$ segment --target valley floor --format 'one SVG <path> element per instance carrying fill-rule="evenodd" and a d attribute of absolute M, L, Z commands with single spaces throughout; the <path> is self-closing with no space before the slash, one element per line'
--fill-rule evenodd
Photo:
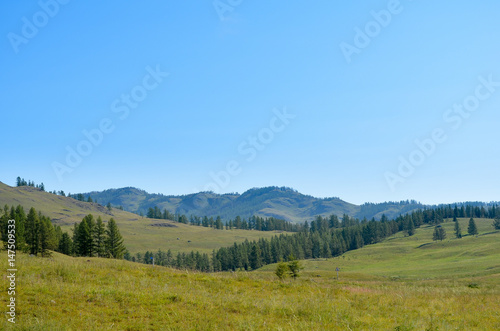
<path fill-rule="evenodd" d="M 368 246 L 333 259 L 305 261 L 306 268 L 299 279 L 279 281 L 273 273 L 275 266 L 271 265 L 254 272 L 204 274 L 115 260 L 92 258 L 74 258 L 54 253 L 52 258 L 30 257 L 24 254 L 17 255 L 16 302 L 16 325 L 9 323 L 5 314 L 0 324 L 0 329 L 9 330 L 278 330 L 500 330 L 500 273 L 499 232 L 486 232 L 487 224 L 483 223 L 483 236 L 433 242 L 428 237 L 433 228 L 420 228 L 414 237 L 395 236 L 381 243 Z M 5 310 L 8 301 L 7 252 L 2 251 L 1 265 L 4 275 L 1 279 L 2 292 L 0 303 Z M 341 266 L 340 279 L 336 280 L 336 266 Z M 446 231 L 452 225 L 445 223 Z"/>

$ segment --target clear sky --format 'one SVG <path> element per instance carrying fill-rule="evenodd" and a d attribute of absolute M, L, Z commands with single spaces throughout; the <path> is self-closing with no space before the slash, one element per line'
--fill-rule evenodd
<path fill-rule="evenodd" d="M 305 194 L 321 197 L 336 196 L 353 203 L 414 199 L 427 203 L 500 200 L 500 129 L 500 1 L 330 1 L 246 1 L 230 0 L 212 1 L 39 1 L 4 1 L 0 3 L 0 74 L 1 138 L 0 181 L 14 186 L 16 176 L 44 183 L 47 189 L 74 193 L 135 185 L 152 193 L 185 194 L 209 189 L 219 192 L 242 192 L 250 188 L 274 185 L 292 187 Z"/>

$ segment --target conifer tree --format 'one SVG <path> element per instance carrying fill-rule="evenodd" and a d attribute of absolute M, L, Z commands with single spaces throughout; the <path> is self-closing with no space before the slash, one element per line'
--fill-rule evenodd
<path fill-rule="evenodd" d="M 441 241 L 445 239 L 446 237 L 446 233 L 443 227 L 439 225 L 437 227 L 436 225 L 433 235 L 433 240 L 439 240 Z"/>
<path fill-rule="evenodd" d="M 468 234 L 471 235 L 477 235 L 478 233 L 477 227 L 475 222 L 473 218 L 471 217 L 469 221 L 468 230 Z"/>
<path fill-rule="evenodd" d="M 461 228 L 459 223 L 456 217 L 454 217 L 454 229 L 456 238 L 458 239 L 462 238 Z"/>
<path fill-rule="evenodd" d="M 254 270 L 259 268 L 263 265 L 262 264 L 261 252 L 258 244 L 254 243 L 251 249 L 251 251 L 249 259 L 250 267 Z"/>
<path fill-rule="evenodd" d="M 28 246 L 30 254 L 36 255 L 40 250 L 40 221 L 36 210 L 32 207 L 29 212 L 27 217 L 25 230 L 25 240 Z"/>
<path fill-rule="evenodd" d="M 93 238 L 94 251 L 97 257 L 105 257 L 105 253 L 106 249 L 105 244 L 106 234 L 106 230 L 102 220 L 100 216 L 99 216 L 94 227 L 93 232 L 92 234 Z"/>
<path fill-rule="evenodd" d="M 39 250 L 42 256 L 51 256 L 49 250 L 55 250 L 57 247 L 57 241 L 56 237 L 55 230 L 49 218 L 48 217 L 40 216 L 39 244 L 40 242 Z"/>
<path fill-rule="evenodd" d="M 280 262 L 279 262 L 275 271 L 276 276 L 281 280 L 284 280 L 288 275 L 290 268 L 289 270 L 288 264 L 282 261 Z"/>
<path fill-rule="evenodd" d="M 494 229 L 499 230 L 500 230 L 500 216 L 497 216 L 494 220 L 492 226 L 493 224 Z"/>
<path fill-rule="evenodd" d="M 407 231 L 408 236 L 413 236 L 415 233 L 415 225 L 412 218 L 410 218 L 408 222 L 408 226 Z"/>
<path fill-rule="evenodd" d="M 77 225 L 75 223 L 75 237 L 74 241 L 76 244 L 75 251 L 76 255 L 81 256 L 91 256 L 92 248 L 92 241 L 91 232 L 88 224 L 85 219 Z"/>
<path fill-rule="evenodd" d="M 112 258 L 119 259 L 123 258 L 123 255 L 126 249 L 123 243 L 123 239 L 120 233 L 117 225 L 114 219 L 112 217 L 107 224 L 106 235 L 107 235 L 106 242 L 106 252 L 108 256 Z"/>
<path fill-rule="evenodd" d="M 299 260 L 298 260 L 292 255 L 290 255 L 289 258 L 288 267 L 290 276 L 294 279 L 295 279 L 300 276 L 300 272 L 303 268 L 303 267 Z"/>
<path fill-rule="evenodd" d="M 72 242 L 71 238 L 68 233 L 64 232 L 61 237 L 61 239 L 59 242 L 59 252 L 63 253 L 61 254 L 71 255 L 73 252 Z"/>

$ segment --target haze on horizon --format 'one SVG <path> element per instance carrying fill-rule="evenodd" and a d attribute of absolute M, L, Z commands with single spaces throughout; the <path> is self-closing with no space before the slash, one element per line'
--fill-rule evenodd
<path fill-rule="evenodd" d="M 315 197 L 337 197 L 352 203 L 412 200 L 433 204 L 466 201 L 499 201 L 500 157 L 495 148 L 500 136 L 500 71 L 498 65 L 500 32 L 499 3 L 492 0 L 475 3 L 434 3 L 418 1 L 314 2 L 290 3 L 282 0 L 271 3 L 242 1 L 237 5 L 215 8 L 211 1 L 193 3 L 156 1 L 124 5 L 116 0 L 104 3 L 73 2 L 8 2 L 0 4 L 5 17 L 0 21 L 2 58 L 1 101 L 3 125 L 0 135 L 4 151 L 0 166 L 1 182 L 14 186 L 16 176 L 44 183 L 47 189 L 77 193 L 132 186 L 151 192 L 177 195 L 212 190 L 218 193 L 243 192 L 253 187 L 286 186 Z"/>

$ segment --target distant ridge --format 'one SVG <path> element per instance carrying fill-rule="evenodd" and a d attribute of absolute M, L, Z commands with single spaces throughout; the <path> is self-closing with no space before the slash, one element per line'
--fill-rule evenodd
<path fill-rule="evenodd" d="M 365 217 L 369 219 L 374 218 L 379 219 L 384 214 L 389 218 L 397 217 L 399 214 L 426 207 L 415 201 L 389 202 L 375 204 L 371 203 L 360 205 L 351 204 L 336 197 L 328 198 L 317 198 L 303 194 L 291 188 L 271 186 L 272 187 L 252 188 L 241 194 L 236 193 L 218 194 L 211 192 L 203 192 L 185 195 L 174 195 L 152 194 L 137 188 L 129 187 L 84 193 L 85 198 L 89 197 L 103 204 L 110 203 L 114 206 L 121 206 L 127 211 L 146 214 L 148 209 L 156 207 L 167 210 L 172 213 L 199 216 L 220 216 L 224 219 L 232 219 L 238 216 L 246 218 L 253 216 L 272 217 L 283 219 L 293 222 L 301 222 L 312 219 L 318 215 L 327 216 L 333 214 L 340 216 L 345 214 L 362 219 Z"/>

